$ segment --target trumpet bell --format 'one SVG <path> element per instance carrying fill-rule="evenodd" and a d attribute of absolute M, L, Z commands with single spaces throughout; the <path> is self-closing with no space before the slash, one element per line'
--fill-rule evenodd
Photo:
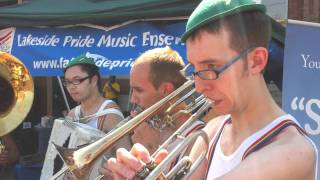
<path fill-rule="evenodd" d="M 54 146 L 58 152 L 59 155 L 65 162 L 69 167 L 69 170 L 78 178 L 83 177 L 87 174 L 89 166 L 88 167 L 89 163 L 84 163 L 83 166 L 79 167 L 77 167 L 77 165 L 74 161 L 74 152 L 75 152 L 81 148 L 66 148 L 59 146 L 54 143 L 53 144 Z"/>
<path fill-rule="evenodd" d="M 0 137 L 10 132 L 16 128 L 24 119 L 27 115 L 32 105 L 34 94 L 34 90 L 32 77 L 28 70 L 25 66 L 20 60 L 13 56 L 5 52 L 0 52 L 0 108 Z"/>

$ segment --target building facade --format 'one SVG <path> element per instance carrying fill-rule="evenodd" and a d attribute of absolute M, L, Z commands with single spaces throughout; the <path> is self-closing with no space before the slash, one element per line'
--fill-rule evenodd
<path fill-rule="evenodd" d="M 288 17 L 289 19 L 300 20 L 306 21 L 319 23 L 320 21 L 320 0 L 288 0 Z"/>
<path fill-rule="evenodd" d="M 265 5 L 266 5 L 267 9 L 267 14 L 278 21 L 282 21 L 286 20 L 288 16 L 287 17 L 288 11 L 287 12 L 288 6 L 288 0 L 261 0 L 261 3 Z M 259 3 L 259 0 L 256 1 Z"/>

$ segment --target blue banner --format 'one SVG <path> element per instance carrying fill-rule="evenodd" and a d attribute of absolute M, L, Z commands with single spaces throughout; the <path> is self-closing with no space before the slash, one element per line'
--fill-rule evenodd
<path fill-rule="evenodd" d="M 285 52 L 283 82 L 283 102 L 283 108 L 289 113 L 295 116 L 307 133 L 311 135 L 311 137 L 320 150 L 320 80 L 320 53 L 319 49 L 320 35 L 320 24 L 309 23 L 298 21 L 294 21 L 290 20 L 287 26 L 285 48 Z"/>
<path fill-rule="evenodd" d="M 186 63 L 186 51 L 185 44 L 180 42 L 180 38 L 185 30 L 186 21 L 180 21 L 163 24 L 165 23 L 153 22 L 138 22 L 108 30 L 104 30 L 105 27 L 95 27 L 43 28 L 37 28 L 33 27 L 27 28 L 8 28 L 0 30 L 0 50 L 10 53 L 20 59 L 27 67 L 33 76 L 63 76 L 63 68 L 73 58 L 81 54 L 85 54 L 90 57 L 94 58 L 96 63 L 100 68 L 100 72 L 102 76 L 117 75 L 129 75 L 132 63 L 139 55 L 147 50 L 159 47 L 169 46 L 180 53 Z M 273 39 L 270 44 L 270 58 L 266 73 L 269 79 L 274 80 L 278 86 L 282 83 L 278 75 L 280 71 L 277 69 L 282 69 L 282 56 L 283 49 L 278 42 Z"/>
<path fill-rule="evenodd" d="M 16 28 L 12 45 L 11 53 L 23 61 L 33 76 L 59 76 L 63 75 L 63 67 L 73 58 L 81 54 L 87 54 L 87 56 L 94 58 L 96 63 L 100 68 L 100 72 L 103 76 L 110 75 L 128 75 L 133 61 L 142 53 L 147 50 L 158 47 L 169 46 L 180 53 L 185 60 L 185 45 L 180 42 L 180 37 L 184 31 L 185 27 L 185 22 L 172 23 L 165 25 L 161 25 L 154 23 L 138 22 L 108 31 L 101 29 L 86 27 L 58 28 Z"/>

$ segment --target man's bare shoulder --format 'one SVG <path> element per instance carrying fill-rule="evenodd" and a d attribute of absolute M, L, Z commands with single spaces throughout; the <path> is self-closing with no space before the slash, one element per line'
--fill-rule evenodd
<path fill-rule="evenodd" d="M 294 127 L 289 127 L 284 130 L 270 143 L 259 150 L 255 152 L 250 155 L 236 168 L 231 172 L 222 177 L 227 179 L 231 178 L 236 177 L 240 179 L 282 179 L 314 179 L 315 167 L 317 159 L 316 150 L 310 141 L 303 135 Z"/>
<path fill-rule="evenodd" d="M 266 151 L 269 147 L 271 151 L 272 150 L 275 151 L 279 150 L 281 152 L 286 153 L 286 152 L 295 154 L 298 156 L 302 156 L 306 158 L 311 160 L 316 158 L 316 151 L 315 147 L 309 138 L 305 135 L 298 131 L 299 130 L 295 127 L 291 126 L 283 130 L 270 144 L 270 145 L 266 146 Z M 312 162 L 314 161 L 309 161 Z"/>
<path fill-rule="evenodd" d="M 307 147 L 313 149 L 313 146 L 310 140 L 301 132 L 295 127 L 294 126 L 290 126 L 282 131 L 274 140 L 272 144 L 277 145 L 279 144 L 288 145 L 292 144 L 297 145 L 297 144 L 304 145 L 304 147 Z"/>
<path fill-rule="evenodd" d="M 110 108 L 118 109 L 120 112 L 120 107 L 118 106 L 119 105 L 114 102 L 109 103 L 105 108 L 107 109 Z"/>
<path fill-rule="evenodd" d="M 279 154 L 283 153 L 287 153 L 292 155 L 292 158 L 296 158 L 297 161 L 299 161 L 305 165 L 309 164 L 310 165 L 314 166 L 314 165 L 316 161 L 316 155 L 317 151 L 316 148 L 309 138 L 305 135 L 298 131 L 299 130 L 295 127 L 292 126 L 287 128 L 276 137 L 272 143 L 270 143 L 270 147 L 267 146 L 266 149 L 267 151 L 269 147 L 271 151 L 280 151 Z M 307 161 L 307 163 L 304 162 Z"/>

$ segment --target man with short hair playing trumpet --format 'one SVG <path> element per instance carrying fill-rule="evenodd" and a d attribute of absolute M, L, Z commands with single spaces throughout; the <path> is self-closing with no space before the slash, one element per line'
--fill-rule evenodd
<path fill-rule="evenodd" d="M 179 53 L 168 47 L 157 48 L 146 51 L 135 60 L 130 73 L 130 85 L 132 89 L 132 93 L 130 101 L 134 107 L 141 107 L 143 110 L 148 108 L 175 90 L 186 82 L 186 80 L 180 72 L 184 67 L 184 63 Z M 174 127 L 164 123 L 160 125 L 155 122 L 149 122 L 151 121 L 144 122 L 135 129 L 131 138 L 133 143 L 140 143 L 149 149 L 151 154 L 189 118 L 190 114 L 186 115 L 182 115 L 173 121 Z M 186 135 L 197 129 L 204 127 L 204 122 L 197 120 L 188 128 L 184 131 L 182 135 Z M 106 180 L 109 173 L 106 165 L 105 168 L 101 169 L 101 173 L 105 175 Z M 178 110 L 184 106 L 182 103 L 182 107 L 177 107 L 174 109 Z M 168 149 L 172 148 L 173 144 Z"/>

